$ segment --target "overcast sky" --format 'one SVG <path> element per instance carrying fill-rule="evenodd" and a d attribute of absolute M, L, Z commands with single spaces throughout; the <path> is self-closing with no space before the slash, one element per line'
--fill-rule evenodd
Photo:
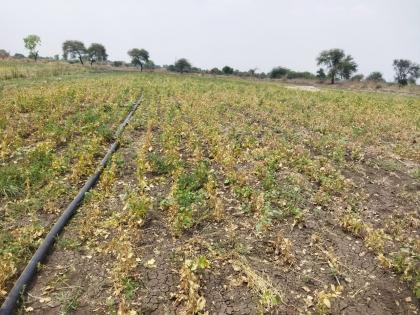
<path fill-rule="evenodd" d="M 172 64 L 177 58 L 186 57 L 195 66 L 203 68 L 221 67 L 228 65 L 241 70 L 253 68 L 266 72 L 279 65 L 301 71 L 308 70 L 313 72 L 317 69 L 315 59 L 321 50 L 338 47 L 351 54 L 359 65 L 359 72 L 366 74 L 372 71 L 382 71 L 387 79 L 393 79 L 392 59 L 397 58 L 406 58 L 420 63 L 420 0 L 182 0 L 121 0 L 117 1 L 111 0 L 29 0 L 13 1 L 1 0 L 0 47 L 12 52 L 26 53 L 22 39 L 27 34 L 37 34 L 42 38 L 41 56 L 61 55 L 61 45 L 64 40 L 73 39 L 81 40 L 87 45 L 95 41 L 106 45 L 110 60 L 128 60 L 127 50 L 134 47 L 147 49 L 156 64 Z"/>

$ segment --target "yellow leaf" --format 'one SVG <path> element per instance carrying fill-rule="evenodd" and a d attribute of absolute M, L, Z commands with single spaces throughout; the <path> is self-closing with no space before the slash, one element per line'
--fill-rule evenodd
<path fill-rule="evenodd" d="M 197 307 L 196 311 L 200 311 L 204 309 L 206 302 L 205 298 L 202 296 L 201 295 L 197 301 Z"/>

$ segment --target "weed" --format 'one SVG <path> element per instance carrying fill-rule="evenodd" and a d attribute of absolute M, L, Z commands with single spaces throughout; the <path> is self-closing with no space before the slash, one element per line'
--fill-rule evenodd
<path fill-rule="evenodd" d="M 185 173 L 180 176 L 178 180 L 178 189 L 181 191 L 186 191 L 193 192 L 198 190 L 204 186 L 207 181 L 208 177 L 208 172 L 209 170 L 207 162 L 200 162 L 196 168 L 192 173 Z"/>
<path fill-rule="evenodd" d="M 174 166 L 172 162 L 167 158 L 161 155 L 156 153 L 153 153 L 149 155 L 149 162 L 153 171 L 156 175 L 162 175 L 169 174 L 173 169 L 174 171 Z"/>
<path fill-rule="evenodd" d="M 420 260 L 419 255 L 415 253 L 410 251 L 410 249 L 406 248 L 402 248 L 397 252 L 391 254 L 391 258 L 388 261 L 389 266 L 393 269 L 399 274 L 401 274 L 403 279 L 410 282 L 414 283 L 413 291 L 418 299 L 420 296 L 420 271 L 418 265 Z"/>
<path fill-rule="evenodd" d="M 69 314 L 73 312 L 78 311 L 77 310 L 79 306 L 79 300 L 83 293 L 81 290 L 74 292 L 65 293 L 61 296 L 60 300 L 61 304 L 61 312 L 64 314 Z"/>
<path fill-rule="evenodd" d="M 23 193 L 25 185 L 25 178 L 20 169 L 15 165 L 8 166 L 0 166 L 0 196 L 5 197 L 16 197 Z"/>
<path fill-rule="evenodd" d="M 81 245 L 80 241 L 75 239 L 61 238 L 57 238 L 56 243 L 58 247 L 66 250 L 75 250 L 79 249 Z"/>
<path fill-rule="evenodd" d="M 420 179 L 420 168 L 417 168 L 411 172 L 411 176 L 416 179 Z"/>
<path fill-rule="evenodd" d="M 169 208 L 175 216 L 174 223 L 175 230 L 179 232 L 191 228 L 193 225 L 193 213 L 196 208 L 196 204 L 201 203 L 204 199 L 204 188 L 207 182 L 209 172 L 207 163 L 201 161 L 191 173 L 181 172 L 172 191 L 172 197 L 166 199 L 161 202 L 161 206 Z"/>
<path fill-rule="evenodd" d="M 127 277 L 122 280 L 123 290 L 123 294 L 126 300 L 132 300 L 134 297 L 135 293 L 138 289 L 140 286 L 138 282 L 134 279 L 130 277 Z"/>

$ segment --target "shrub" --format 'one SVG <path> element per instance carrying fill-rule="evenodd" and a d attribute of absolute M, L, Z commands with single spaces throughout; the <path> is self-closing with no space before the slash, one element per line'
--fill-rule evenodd
<path fill-rule="evenodd" d="M 356 81 L 359 82 L 363 80 L 364 76 L 363 74 L 357 74 L 353 76 L 352 76 L 350 80 L 352 81 Z"/>
<path fill-rule="evenodd" d="M 124 65 L 124 62 L 122 61 L 113 61 L 112 64 L 112 66 L 116 67 L 120 67 Z"/>
<path fill-rule="evenodd" d="M 374 72 L 370 73 L 366 78 L 366 81 L 382 82 L 386 82 L 385 81 L 383 77 L 381 72 Z"/>
<path fill-rule="evenodd" d="M 289 71 L 287 74 L 287 78 L 290 79 L 315 79 L 316 77 L 316 76 L 309 72 L 305 71 L 306 72 Z"/>

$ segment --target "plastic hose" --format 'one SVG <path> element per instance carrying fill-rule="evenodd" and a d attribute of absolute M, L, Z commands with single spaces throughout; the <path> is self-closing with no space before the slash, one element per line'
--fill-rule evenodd
<path fill-rule="evenodd" d="M 124 120 L 119 126 L 114 136 L 115 141 L 111 145 L 106 154 L 100 163 L 96 171 L 87 181 L 73 200 L 58 219 L 43 241 L 34 254 L 9 293 L 0 309 L 0 315 L 7 315 L 12 314 L 18 302 L 19 298 L 35 275 L 37 270 L 38 264 L 44 260 L 55 241 L 56 237 L 61 233 L 63 229 L 72 217 L 83 200 L 86 193 L 95 185 L 114 152 L 118 149 L 121 135 L 124 129 L 132 117 L 142 100 L 143 96 L 142 94 L 134 104 Z"/>

